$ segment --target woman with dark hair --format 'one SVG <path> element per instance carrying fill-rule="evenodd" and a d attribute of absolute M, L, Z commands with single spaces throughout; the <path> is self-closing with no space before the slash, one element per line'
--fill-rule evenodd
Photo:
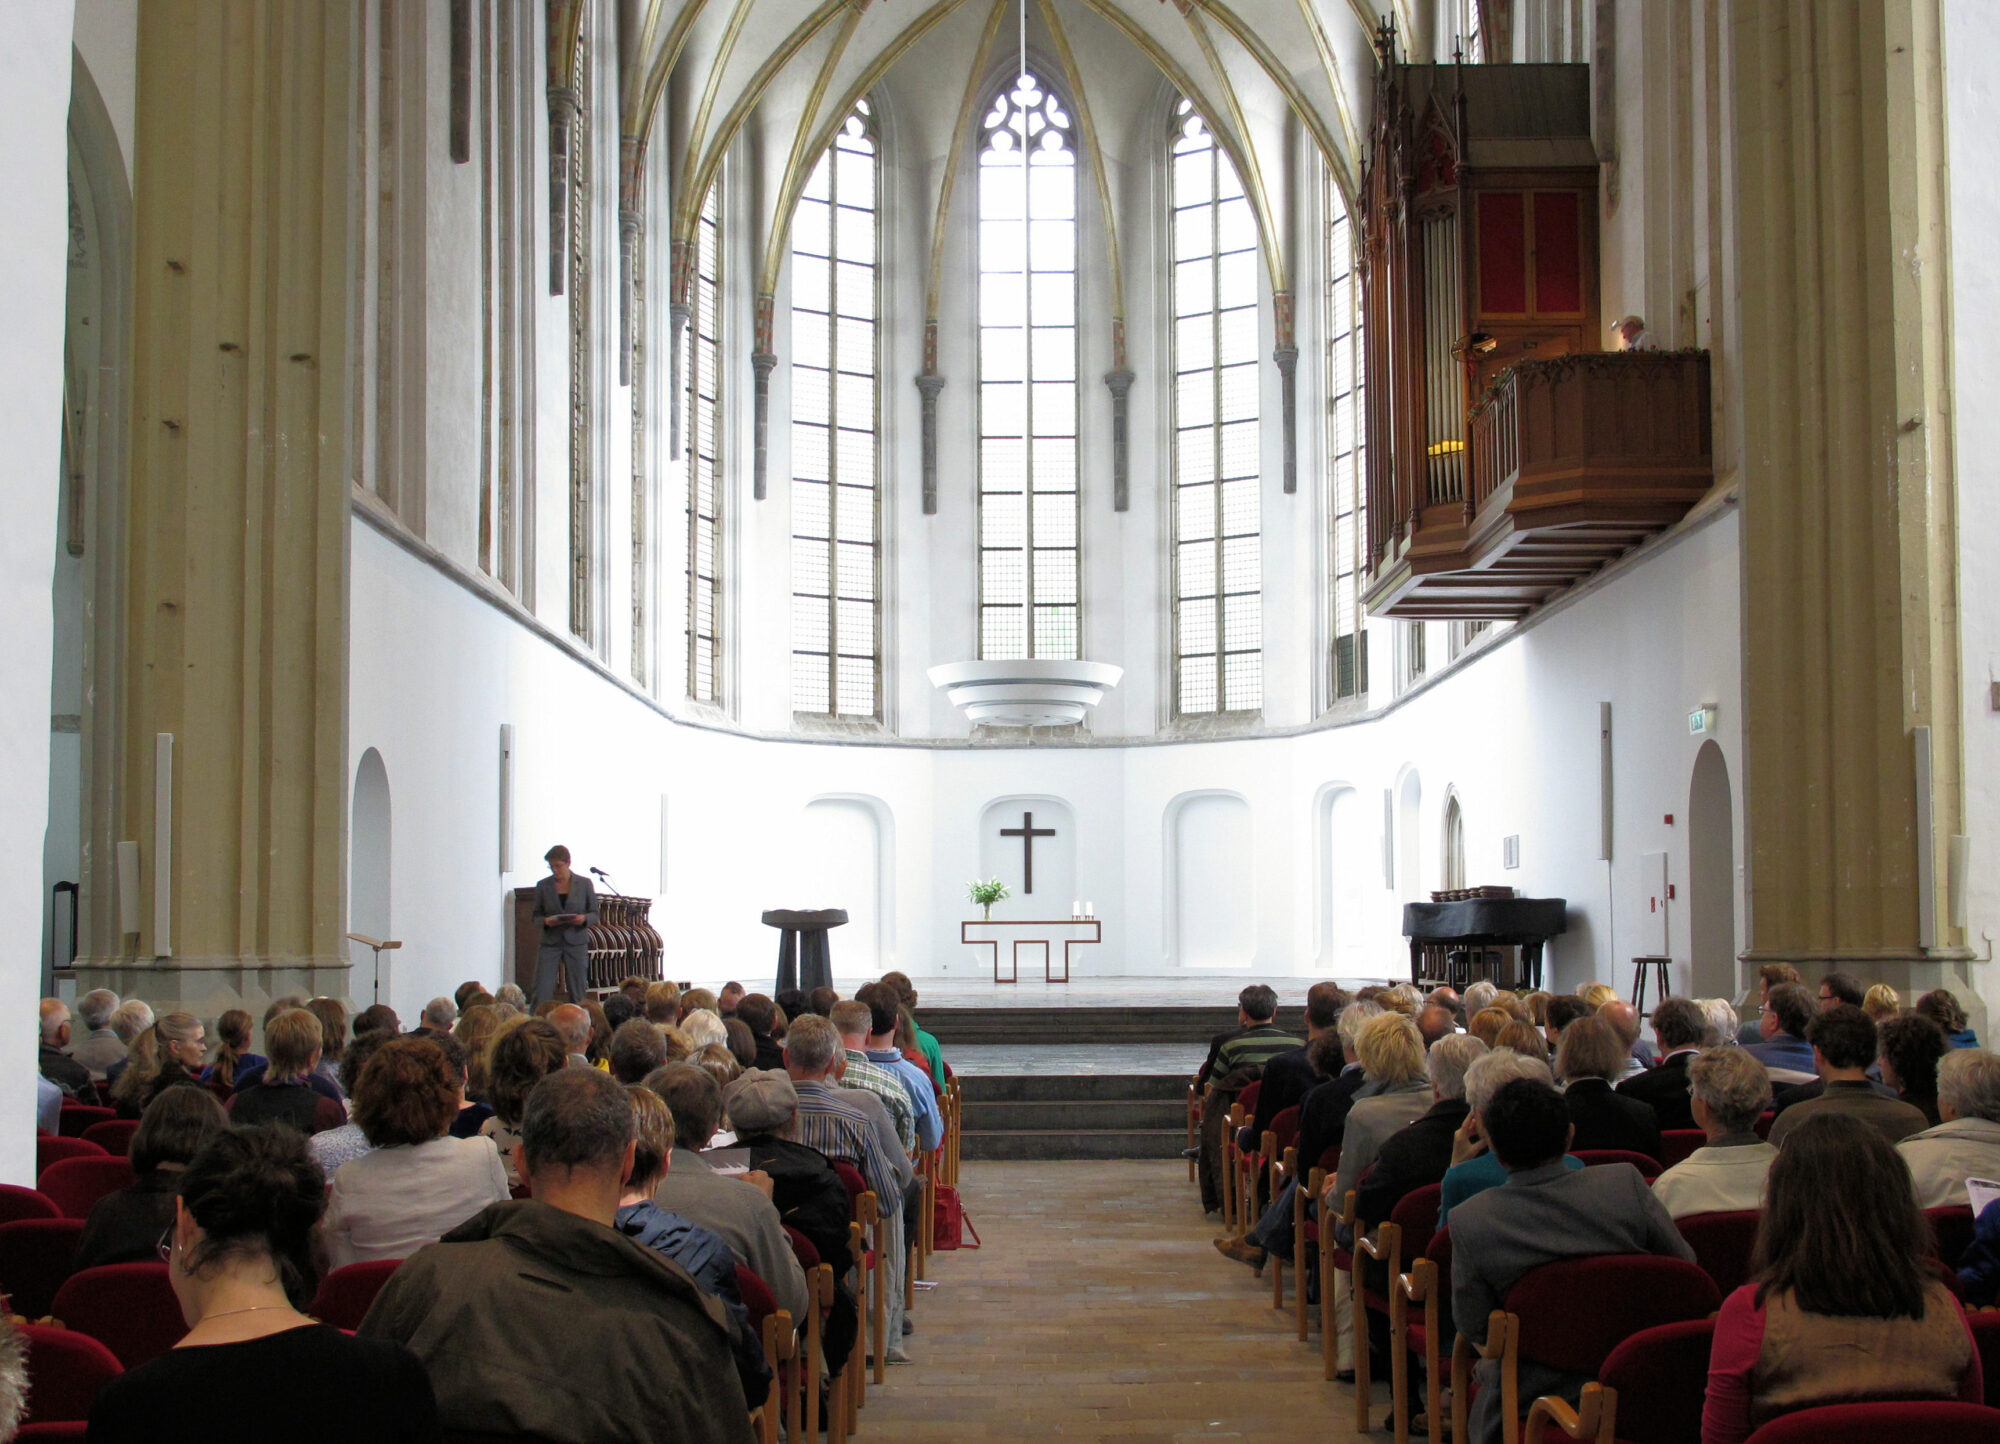
<path fill-rule="evenodd" d="M 603 1005 L 596 998 L 587 998 L 579 1004 L 589 1016 L 591 1021 L 591 1033 L 584 1054 L 592 1065 L 610 1072 L 608 1060 L 610 1039 L 613 1029 Z"/>
<path fill-rule="evenodd" d="M 1880 1021 L 1877 1032 L 1882 1083 L 1895 1090 L 1899 1097 L 1924 1112 L 1929 1126 L 1934 1127 L 1941 1121 L 1938 1109 L 1938 1069 L 1943 1056 L 1952 1050 L 1941 1028 L 1931 1019 L 1915 1012 Z"/>
<path fill-rule="evenodd" d="M 360 1125 L 350 1119 L 347 1123 L 313 1134 L 310 1141 L 315 1159 L 330 1179 L 344 1164 L 369 1152 L 372 1146 Z M 339 1082 L 344 1094 L 351 1096 L 368 1061 L 393 1038 L 388 1034 L 380 1031 L 358 1035 L 345 1049 L 339 1066 Z"/>
<path fill-rule="evenodd" d="M 88 1438 L 110 1440 L 145 1439 L 154 1444 L 206 1444 L 216 1433 L 215 1405 L 224 1400 L 232 1417 L 260 1421 L 298 1444 L 352 1444 L 353 1440 L 434 1441 L 440 1437 L 430 1382 L 417 1358 L 399 1343 L 352 1338 L 303 1314 L 317 1282 L 310 1235 L 325 1206 L 324 1178 L 299 1133 L 286 1127 L 268 1126 L 221 1132 L 186 1166 L 172 1224 L 159 1246 L 190 1331 L 174 1348 L 106 1383 L 92 1407 Z M 338 1400 L 338 1408 L 300 1408 L 302 1401 Z"/>
<path fill-rule="evenodd" d="M 521 1138 L 520 1129 L 528 1095 L 542 1078 L 567 1066 L 567 1048 L 558 1030 L 542 1019 L 527 1019 L 495 1037 L 486 1070 L 487 1102 L 495 1112 L 481 1127 L 480 1136 L 490 1138 L 499 1150 L 510 1188 L 523 1184 L 516 1157 Z"/>
<path fill-rule="evenodd" d="M 239 1076 L 255 1068 L 267 1067 L 268 1060 L 250 1049 L 253 1019 L 250 1013 L 241 1009 L 230 1009 L 216 1019 L 215 1031 L 219 1044 L 216 1061 L 202 1072 L 201 1081 L 220 1099 L 226 1100 L 234 1090 Z"/>
<path fill-rule="evenodd" d="M 746 1070 L 754 1067 L 756 1058 L 756 1041 L 748 1026 L 733 1016 L 722 1019 L 727 1039 L 726 1046 L 739 1065 Z"/>
<path fill-rule="evenodd" d="M 200 1085 L 206 1048 L 205 1028 L 199 1019 L 183 1011 L 162 1015 L 131 1049 L 128 1063 L 110 1092 L 111 1103 L 121 1118 L 140 1119 L 150 1103 L 166 1089 L 184 1084 Z"/>
<path fill-rule="evenodd" d="M 1937 989 L 1925 994 L 1912 1006 L 1915 1013 L 1930 1019 L 1939 1026 L 1953 1049 L 1976 1047 L 1978 1043 L 1976 1032 L 1968 1026 L 1967 1015 L 1954 994 L 1947 990 Z"/>
<path fill-rule="evenodd" d="M 458 1113 L 463 1075 L 451 1067 L 444 1052 L 430 1039 L 400 1038 L 386 1042 L 361 1072 L 354 1095 L 355 1120 L 366 1134 L 372 1151 L 341 1166 L 333 1176 L 324 1230 L 331 1265 L 405 1258 L 491 1204 L 509 1198 L 509 1184 L 494 1143 L 486 1137 L 454 1138 L 446 1133 Z"/>
<path fill-rule="evenodd" d="M 1716 1322 L 1702 1427 L 1702 1444 L 1737 1444 L 1774 1416 L 1814 1406 L 1883 1398 L 1984 1400 L 1980 1359 L 1958 1300 L 1937 1276 L 1929 1257 L 1929 1232 L 1904 1161 L 1879 1131 L 1850 1117 L 1820 1112 L 1793 1129 L 1771 1166 L 1753 1256 L 1753 1280 L 1727 1297 Z"/>
<path fill-rule="evenodd" d="M 174 1205 L 184 1168 L 213 1137 L 228 1127 L 221 1104 L 204 1088 L 169 1087 L 149 1104 L 131 1141 L 128 1155 L 137 1176 L 135 1182 L 98 1200 L 92 1208 L 76 1247 L 73 1271 L 105 1264 L 148 1261 L 156 1257 L 157 1242 L 174 1220 Z"/>
<path fill-rule="evenodd" d="M 321 1060 L 314 1070 L 315 1075 L 339 1089 L 343 1100 L 349 1095 L 340 1080 L 340 1064 L 348 1043 L 348 1022 L 346 1009 L 337 999 L 323 996 L 313 998 L 305 1006 L 321 1023 L 323 1036 Z"/>

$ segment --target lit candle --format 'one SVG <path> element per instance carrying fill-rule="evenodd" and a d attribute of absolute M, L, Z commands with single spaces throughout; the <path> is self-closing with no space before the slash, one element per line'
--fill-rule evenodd
<path fill-rule="evenodd" d="M 1087 919 L 1094 918 L 1094 902 L 1086 902 L 1084 906 L 1084 917 Z"/>
<path fill-rule="evenodd" d="M 1073 900 L 1071 918 L 1075 920 L 1081 917 L 1082 902 Z"/>

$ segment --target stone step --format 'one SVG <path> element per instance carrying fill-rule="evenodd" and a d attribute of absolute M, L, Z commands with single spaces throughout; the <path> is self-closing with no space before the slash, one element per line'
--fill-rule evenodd
<path fill-rule="evenodd" d="M 1026 1131 L 1083 1131 L 1130 1130 L 1153 1131 L 1185 1126 L 1185 1103 L 1174 1099 L 1115 1098 L 1109 1099 L 994 1102 L 966 1103 L 962 1122 L 967 1134 Z"/>
<path fill-rule="evenodd" d="M 1081 1103 L 1109 1100 L 1183 1101 L 1191 1074 L 965 1074 L 959 1075 L 959 1082 L 968 1112 L 978 1103 L 1057 1102 Z"/>
<path fill-rule="evenodd" d="M 948 1054 L 954 1044 L 1007 1044 L 1206 1043 L 1217 1034 L 1237 1026 L 1234 1005 L 1217 1006 L 1082 1006 L 959 1007 L 926 1006 L 920 1015 L 924 1027 L 938 1038 Z M 1276 1021 L 1285 1030 L 1302 1037 L 1305 1032 L 1303 1007 L 1280 1007 Z"/>
<path fill-rule="evenodd" d="M 964 1134 L 962 1156 L 969 1160 L 1013 1161 L 1170 1159 L 1178 1157 L 1185 1143 L 1182 1130 L 1071 1130 L 1009 1130 Z"/>

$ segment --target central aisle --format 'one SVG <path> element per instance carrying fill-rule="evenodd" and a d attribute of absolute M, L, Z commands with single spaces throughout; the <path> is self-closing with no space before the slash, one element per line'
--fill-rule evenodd
<path fill-rule="evenodd" d="M 1222 1438 L 1264 1444 L 1354 1440 L 1351 1388 L 1322 1382 L 1317 1337 L 1297 1343 L 1289 1314 L 1270 1309 L 1270 1283 L 1213 1252 L 1217 1221 L 1203 1219 L 1183 1162 L 967 1162 L 961 1176 L 963 1200 L 984 1240 L 983 1250 L 936 1254 L 931 1272 L 940 1287 L 919 1295 L 911 1351 L 918 1363 L 890 1368 L 887 1387 L 870 1393 L 860 1437 L 905 1441 L 1059 1438 L 1124 1444 Z M 1387 1412 L 1387 1390 L 1378 1390 L 1378 1412 Z"/>

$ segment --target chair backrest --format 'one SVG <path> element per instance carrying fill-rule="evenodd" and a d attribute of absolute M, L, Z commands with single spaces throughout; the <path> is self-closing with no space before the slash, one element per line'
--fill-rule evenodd
<path fill-rule="evenodd" d="M 310 1308 L 311 1314 L 327 1324 L 350 1331 L 357 1330 L 378 1293 L 400 1265 L 401 1260 L 380 1260 L 353 1263 L 334 1270 L 323 1279 Z"/>
<path fill-rule="evenodd" d="M 58 1135 L 65 1137 L 81 1137 L 93 1124 L 114 1119 L 116 1114 L 113 1108 L 67 1102 L 62 1104 L 59 1113 Z"/>
<path fill-rule="evenodd" d="M 1974 1219 L 1970 1206 L 1944 1206 L 1924 1210 L 1931 1232 L 1938 1259 L 1954 1268 L 1972 1242 L 1974 1230 Z"/>
<path fill-rule="evenodd" d="M 2000 1311 L 1968 1312 L 1966 1316 L 1981 1359 L 1984 1379 L 1985 1401 L 1989 1406 L 2000 1406 Z"/>
<path fill-rule="evenodd" d="M 1322 1170 L 1330 1179 L 1337 1174 L 1340 1154 L 1340 1144 L 1334 1143 L 1324 1148 L 1320 1157 L 1312 1166 Z"/>
<path fill-rule="evenodd" d="M 1771 1420 L 1750 1434 L 1747 1444 L 1877 1444 L 1893 1440 L 1921 1441 L 1925 1444 L 2000 1444 L 2000 1410 L 1957 1402 L 1871 1402 L 1818 1407 L 1799 1411 Z M 1621 1399 L 1620 1424 L 1622 1429 L 1624 1413 Z"/>
<path fill-rule="evenodd" d="M 759 1275 L 746 1266 L 739 1264 L 735 1268 L 735 1276 L 739 1295 L 745 1307 L 750 1322 L 758 1337 L 762 1337 L 763 1320 L 778 1310 L 775 1295 Z"/>
<path fill-rule="evenodd" d="M 820 1266 L 821 1259 L 816 1247 L 806 1235 L 790 1225 L 785 1225 L 784 1230 L 793 1252 L 802 1270 L 809 1275 Z"/>
<path fill-rule="evenodd" d="M 128 1159 L 109 1156 L 99 1149 L 96 1155 L 70 1158 L 52 1164 L 40 1177 L 37 1188 L 55 1203 L 65 1217 L 85 1220 L 98 1199 L 135 1183 L 136 1173 Z"/>
<path fill-rule="evenodd" d="M 1601 1149 L 1597 1150 L 1575 1150 L 1572 1154 L 1587 1166 L 1598 1166 L 1616 1163 L 1626 1163 L 1638 1169 L 1644 1177 L 1650 1181 L 1663 1171 L 1660 1162 L 1643 1154 L 1626 1150 Z"/>
<path fill-rule="evenodd" d="M 56 1162 L 79 1157 L 97 1157 L 106 1155 L 107 1151 L 100 1145 L 78 1137 L 40 1136 L 37 1140 L 37 1178 Z"/>
<path fill-rule="evenodd" d="M 0 1184 L 0 1223 L 29 1218 L 56 1218 L 62 1215 L 55 1203 L 37 1190 L 14 1185 Z"/>
<path fill-rule="evenodd" d="M 1591 1256 L 1558 1261 L 1530 1270 L 1508 1290 L 1505 1308 L 1519 1318 L 1519 1355 L 1524 1359 L 1580 1374 L 1597 1375 L 1610 1351 L 1635 1332 L 1660 1324 L 1704 1317 L 1720 1307 L 1720 1295 L 1713 1280 L 1696 1265 L 1678 1259 L 1642 1254 Z"/>
<path fill-rule="evenodd" d="M 90 1335 L 106 1345 L 128 1370 L 149 1360 L 176 1344 L 188 1330 L 168 1278 L 168 1265 L 159 1261 L 108 1265 L 87 1269 L 72 1275 L 57 1292 L 52 1312 L 65 1326 Z"/>
<path fill-rule="evenodd" d="M 1243 1087 L 1235 1101 L 1243 1107 L 1246 1118 L 1253 1114 L 1261 1091 L 1261 1081 L 1252 1081 Z"/>
<path fill-rule="evenodd" d="M 0 1288 L 13 1312 L 33 1320 L 49 1314 L 57 1289 L 70 1276 L 77 1245 L 86 1224 L 75 1218 L 32 1218 L 0 1223 Z"/>
<path fill-rule="evenodd" d="M 1618 1392 L 1617 1434 L 1627 1444 L 1686 1444 L 1701 1437 L 1701 1418 L 1714 1331 L 1714 1320 L 1706 1317 L 1658 1325 L 1635 1333 L 1617 1345 L 1605 1359 L 1599 1381 Z"/>
<path fill-rule="evenodd" d="M 847 1192 L 850 1204 L 850 1217 L 852 1217 L 861 1194 L 868 1191 L 867 1183 L 858 1168 L 852 1163 L 843 1159 L 829 1159 Z"/>
<path fill-rule="evenodd" d="M 1699 1129 L 1674 1129 L 1661 1131 L 1662 1150 L 1661 1163 L 1663 1168 L 1670 1168 L 1685 1160 L 1697 1149 L 1706 1145 L 1706 1133 Z"/>
<path fill-rule="evenodd" d="M 127 1156 L 131 1139 L 139 1127 L 139 1120 L 111 1118 L 91 1124 L 82 1135 L 83 1139 L 97 1144 L 112 1155 L 122 1157 Z"/>
<path fill-rule="evenodd" d="M 1725 1296 L 1750 1280 L 1752 1254 L 1760 1215 L 1758 1209 L 1701 1213 L 1682 1217 L 1675 1222 L 1683 1238 L 1694 1251 L 1697 1264 L 1713 1279 L 1720 1293 Z"/>
<path fill-rule="evenodd" d="M 1768 1141 L 1768 1137 L 1777 1115 L 1775 1110 L 1768 1110 L 1755 1121 L 1754 1130 L 1760 1139 Z"/>
<path fill-rule="evenodd" d="M 1456 1334 L 1455 1319 L 1452 1308 L 1452 1286 L 1453 1248 L 1448 1224 L 1434 1233 L 1423 1253 L 1435 1266 L 1440 1287 L 1437 1295 L 1439 1302 L 1440 1348 L 1447 1346 Z"/>
<path fill-rule="evenodd" d="M 1416 1189 L 1404 1195 L 1393 1207 L 1390 1220 L 1398 1225 L 1402 1236 L 1402 1256 L 1406 1261 L 1426 1253 L 1437 1229 L 1437 1222 L 1441 1196 L 1441 1185 L 1431 1184 Z"/>
<path fill-rule="evenodd" d="M 71 1421 L 31 1422 L 23 1425 L 14 1437 L 15 1444 L 47 1444 L 51 1441 L 88 1439 L 88 1422 L 84 1420 Z"/>
<path fill-rule="evenodd" d="M 124 1371 L 120 1362 L 104 1344 L 86 1334 L 71 1330 L 31 1324 L 23 1330 L 28 1347 L 29 1405 L 34 1421 L 46 1423 L 88 1420 L 92 1405 L 103 1385 Z"/>
<path fill-rule="evenodd" d="M 1300 1109 L 1296 1104 L 1278 1112 L 1270 1121 L 1269 1131 L 1274 1135 L 1276 1146 L 1280 1151 L 1295 1144 L 1300 1131 Z"/>

